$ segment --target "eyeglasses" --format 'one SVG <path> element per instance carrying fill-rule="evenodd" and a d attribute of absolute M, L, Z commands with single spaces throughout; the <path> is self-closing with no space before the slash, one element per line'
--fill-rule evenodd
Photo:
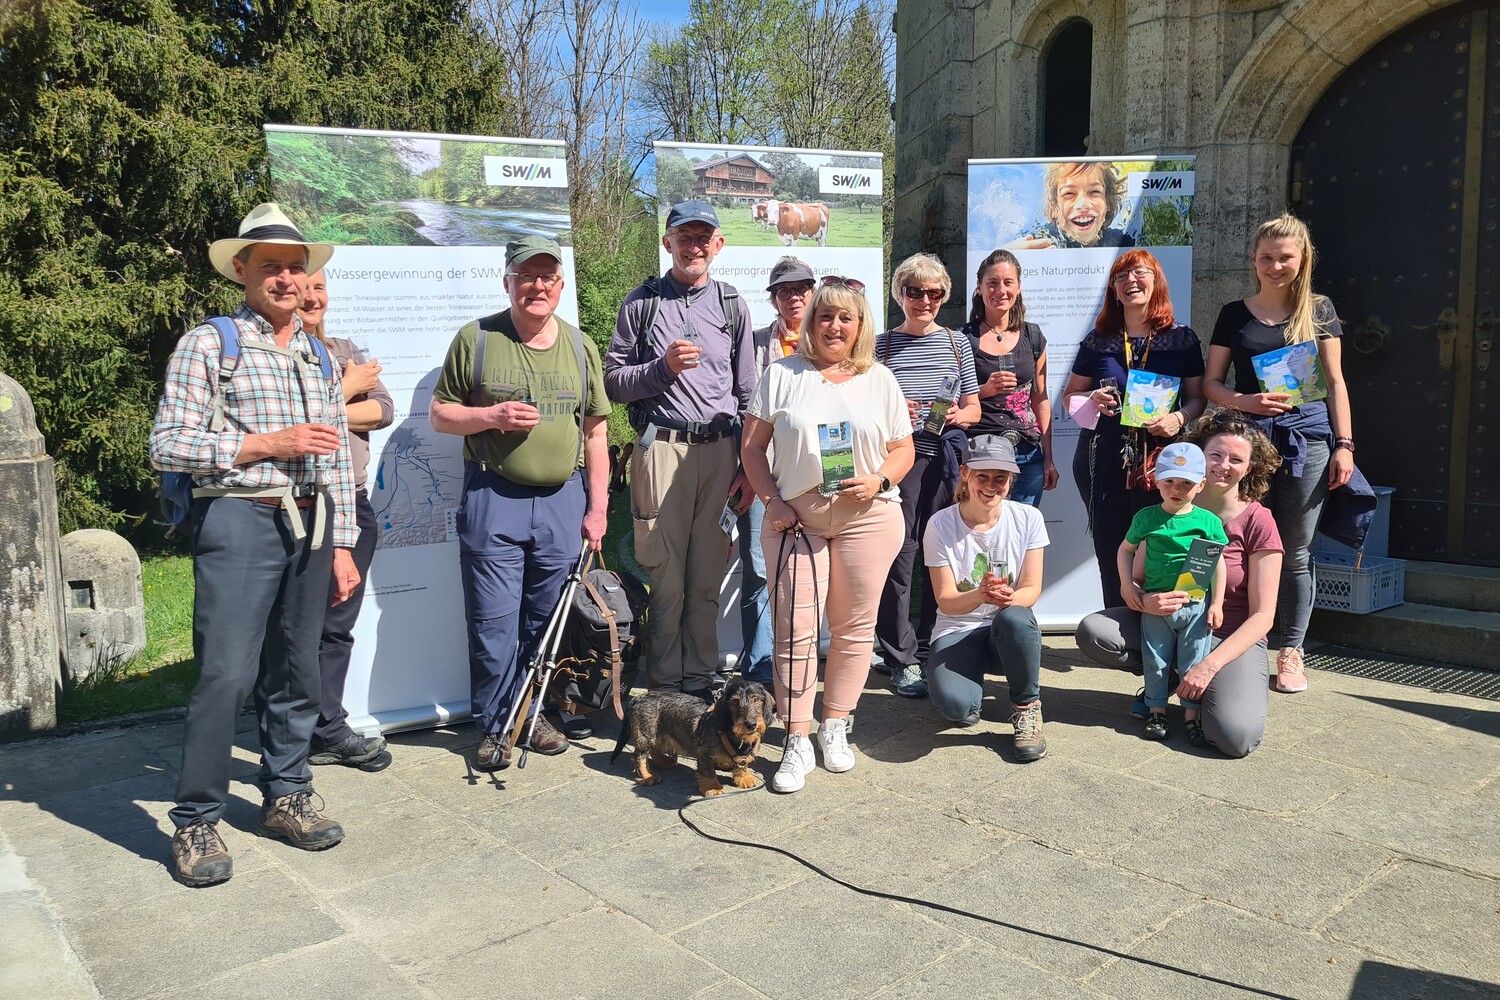
<path fill-rule="evenodd" d="M 691 233 L 680 231 L 675 231 L 669 234 L 670 239 L 680 244 L 697 247 L 707 247 L 720 235 L 717 230 L 709 233 Z"/>
<path fill-rule="evenodd" d="M 783 284 L 775 287 L 772 294 L 779 299 L 790 299 L 802 297 L 810 294 L 814 289 L 813 284 Z"/>
<path fill-rule="evenodd" d="M 947 293 L 941 288 L 922 288 L 914 286 L 904 286 L 903 293 L 908 300 L 920 300 L 924 299 L 934 302 L 941 302 Z"/>
<path fill-rule="evenodd" d="M 834 285 L 846 286 L 857 293 L 863 293 L 865 289 L 865 283 L 856 279 L 843 276 L 830 274 L 822 277 L 821 284 L 825 286 Z"/>
<path fill-rule="evenodd" d="M 550 274 L 533 274 L 518 272 L 506 272 L 507 276 L 514 277 L 520 286 L 535 285 L 549 291 L 557 285 L 563 278 L 563 274 L 555 272 Z"/>
<path fill-rule="evenodd" d="M 1149 267 L 1142 265 L 1116 275 L 1113 280 L 1117 284 L 1133 278 L 1137 280 L 1143 280 L 1149 277 L 1154 277 L 1155 271 Z"/>

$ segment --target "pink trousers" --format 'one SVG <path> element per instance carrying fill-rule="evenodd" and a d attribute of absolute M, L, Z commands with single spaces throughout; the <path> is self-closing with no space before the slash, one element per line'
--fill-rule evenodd
<path fill-rule="evenodd" d="M 898 503 L 878 499 L 861 503 L 845 498 L 827 498 L 815 490 L 789 501 L 803 526 L 800 538 L 773 530 L 768 514 L 760 535 L 766 563 L 774 628 L 774 681 L 777 709 L 788 723 L 812 722 L 817 683 L 818 637 L 825 609 L 831 639 L 824 680 L 824 711 L 849 712 L 855 708 L 869 672 L 879 598 L 890 567 L 904 540 L 903 521 Z"/>

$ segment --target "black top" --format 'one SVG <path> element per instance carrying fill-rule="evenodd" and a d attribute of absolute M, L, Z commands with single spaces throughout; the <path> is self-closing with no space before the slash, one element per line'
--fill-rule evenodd
<path fill-rule="evenodd" d="M 1001 369 L 1001 362 L 1008 359 L 1017 380 L 1016 386 L 1007 394 L 980 398 L 981 413 L 980 420 L 966 430 L 970 437 L 1016 430 L 1032 444 L 1039 444 L 1041 436 L 1031 399 L 1039 354 L 1046 349 L 1046 340 L 1037 324 L 1024 323 L 1014 349 L 1006 355 L 990 354 L 979 347 L 979 325 L 971 322 L 963 328 L 971 340 L 978 384 L 982 388 L 990 375 Z"/>
<path fill-rule="evenodd" d="M 1286 323 L 1266 324 L 1255 318 L 1243 300 L 1234 300 L 1222 308 L 1213 330 L 1210 345 L 1230 349 L 1232 358 L 1233 390 L 1245 394 L 1259 393 L 1261 389 L 1251 358 L 1286 346 Z M 1342 336 L 1342 326 L 1332 304 L 1326 297 L 1319 296 L 1314 299 L 1314 324 L 1317 329 L 1317 339 Z"/>

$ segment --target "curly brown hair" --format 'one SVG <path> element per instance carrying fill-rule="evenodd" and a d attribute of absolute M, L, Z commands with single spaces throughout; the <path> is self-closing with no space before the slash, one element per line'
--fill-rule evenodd
<path fill-rule="evenodd" d="M 1270 440 L 1245 413 L 1235 409 L 1221 408 L 1199 418 L 1190 425 L 1185 439 L 1206 451 L 1209 441 L 1223 434 L 1245 439 L 1252 447 L 1249 468 L 1239 485 L 1240 500 L 1259 501 L 1269 492 L 1272 478 L 1282 465 L 1283 458 Z"/>

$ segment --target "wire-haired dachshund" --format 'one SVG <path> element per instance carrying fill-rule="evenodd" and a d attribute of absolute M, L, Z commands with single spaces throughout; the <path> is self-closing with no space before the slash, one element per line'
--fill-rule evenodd
<path fill-rule="evenodd" d="M 711 707 L 695 696 L 676 691 L 654 691 L 631 701 L 611 762 L 622 752 L 628 737 L 632 746 L 637 784 L 654 785 L 661 779 L 652 769 L 662 770 L 676 765 L 679 753 L 696 758 L 699 795 L 710 796 L 725 791 L 717 772 L 730 771 L 730 783 L 738 788 L 753 788 L 757 780 L 750 767 L 757 754 L 761 739 L 775 712 L 772 696 L 762 685 L 737 678 L 729 682 Z"/>

